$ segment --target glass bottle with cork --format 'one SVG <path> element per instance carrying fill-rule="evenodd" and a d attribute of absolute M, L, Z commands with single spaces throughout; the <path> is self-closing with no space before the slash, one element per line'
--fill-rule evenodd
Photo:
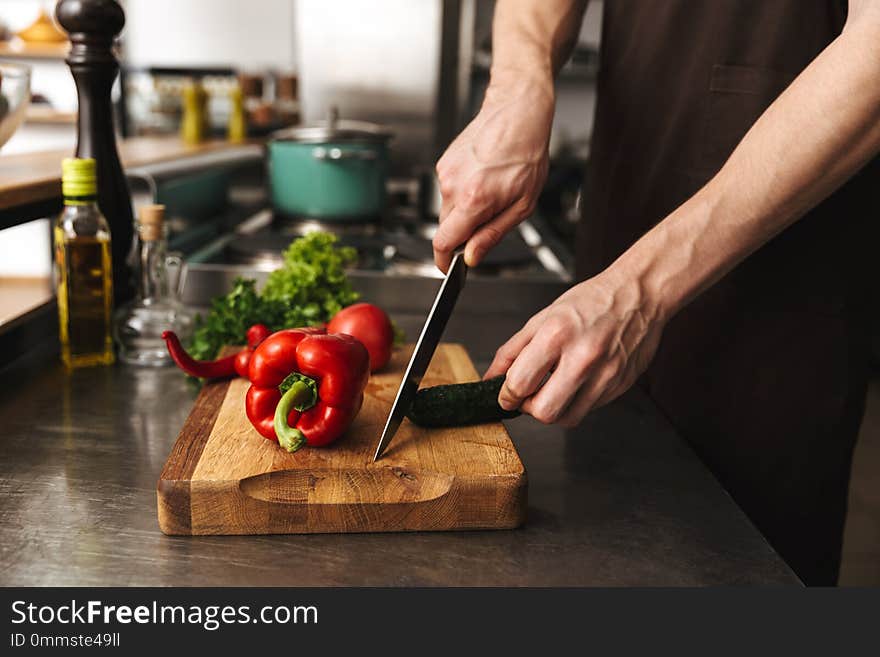
<path fill-rule="evenodd" d="M 64 208 L 54 227 L 54 243 L 61 357 L 66 367 L 71 368 L 114 363 L 114 355 L 111 328 L 111 319 L 113 308 L 113 288 L 110 229 L 107 221 L 97 207 L 96 160 L 89 158 L 65 158 L 62 163 L 62 191 L 64 199 Z"/>
<path fill-rule="evenodd" d="M 185 340 L 192 332 L 192 317 L 180 302 L 180 288 L 183 281 L 183 258 L 175 253 L 167 253 L 167 230 L 164 218 L 164 205 L 148 205 L 140 208 L 136 225 L 137 244 L 136 251 L 136 267 L 138 271 L 138 292 L 135 299 L 118 310 L 114 323 L 114 333 L 118 346 L 120 360 L 130 364 L 152 366 L 168 365 L 172 362 L 162 336 L 162 331 L 171 330 Z"/>

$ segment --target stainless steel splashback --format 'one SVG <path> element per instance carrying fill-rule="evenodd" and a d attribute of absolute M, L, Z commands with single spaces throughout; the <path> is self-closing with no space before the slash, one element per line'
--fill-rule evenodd
<path fill-rule="evenodd" d="M 323 119 L 330 105 L 338 106 L 342 117 L 366 120 L 387 125 L 394 131 L 392 170 L 397 173 L 432 167 L 443 127 L 438 128 L 438 106 L 444 114 L 445 123 L 449 123 L 445 100 L 448 93 L 457 94 L 457 89 L 441 91 L 441 85 L 458 84 L 459 76 L 448 74 L 448 66 L 457 66 L 459 57 L 443 56 L 443 47 L 459 50 L 461 30 L 449 28 L 449 3 L 441 0 L 296 0 L 294 17 L 302 115 L 305 123 Z M 446 43 L 444 47 L 444 7 L 447 14 Z M 456 15 L 469 16 L 455 2 Z M 441 76 L 441 56 L 445 72 Z"/>

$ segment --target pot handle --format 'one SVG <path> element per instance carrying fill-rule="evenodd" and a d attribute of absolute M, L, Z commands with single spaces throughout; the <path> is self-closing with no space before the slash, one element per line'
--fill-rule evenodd
<path fill-rule="evenodd" d="M 348 159 L 371 160 L 375 160 L 377 156 L 376 152 L 371 150 L 362 150 L 348 149 L 336 147 L 331 147 L 317 146 L 312 151 L 313 158 L 320 160 L 343 160 Z"/>

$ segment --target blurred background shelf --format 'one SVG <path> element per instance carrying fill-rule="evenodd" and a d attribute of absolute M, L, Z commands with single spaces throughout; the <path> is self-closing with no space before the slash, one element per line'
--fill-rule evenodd
<path fill-rule="evenodd" d="M 69 49 L 69 43 L 31 43 L 25 42 L 19 39 L 14 39 L 9 41 L 0 41 L 0 57 L 14 59 L 64 60 L 67 56 Z"/>
<path fill-rule="evenodd" d="M 3 292 L 0 296 L 0 326 L 33 310 L 38 307 L 51 301 L 54 296 L 52 282 L 49 277 L 10 277 L 0 276 L 0 286 Z"/>
<path fill-rule="evenodd" d="M 60 161 L 71 153 L 65 150 L 56 150 L 5 156 L 0 159 L 0 229 L 35 217 L 16 216 L 16 209 L 29 204 L 52 201 L 60 202 Z M 162 137 L 140 137 L 123 140 L 119 145 L 120 158 L 127 168 L 169 161 L 179 161 L 197 156 L 204 157 L 213 154 L 218 156 L 239 151 L 249 151 L 261 148 L 256 143 L 233 144 L 222 140 L 210 141 L 195 145 L 184 144 L 175 136 Z M 5 211 L 10 211 L 8 216 L 4 216 Z"/>
<path fill-rule="evenodd" d="M 25 116 L 25 123 L 44 125 L 72 125 L 76 123 L 77 117 L 77 112 L 59 111 L 49 106 L 32 104 L 27 110 Z"/>

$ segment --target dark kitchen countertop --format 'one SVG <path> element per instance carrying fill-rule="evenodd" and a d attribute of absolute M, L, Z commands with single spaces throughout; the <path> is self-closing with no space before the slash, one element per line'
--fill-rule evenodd
<path fill-rule="evenodd" d="M 35 351 L 0 374 L 0 585 L 656 585 L 799 584 L 795 576 L 647 399 L 636 391 L 593 415 L 580 429 L 567 433 L 523 417 L 507 424 L 529 473 L 529 519 L 519 530 L 439 533 L 225 537 L 167 537 L 159 531 L 156 516 L 156 479 L 198 390 L 174 369 L 146 370 L 119 365 L 65 374 L 49 350 Z"/>

